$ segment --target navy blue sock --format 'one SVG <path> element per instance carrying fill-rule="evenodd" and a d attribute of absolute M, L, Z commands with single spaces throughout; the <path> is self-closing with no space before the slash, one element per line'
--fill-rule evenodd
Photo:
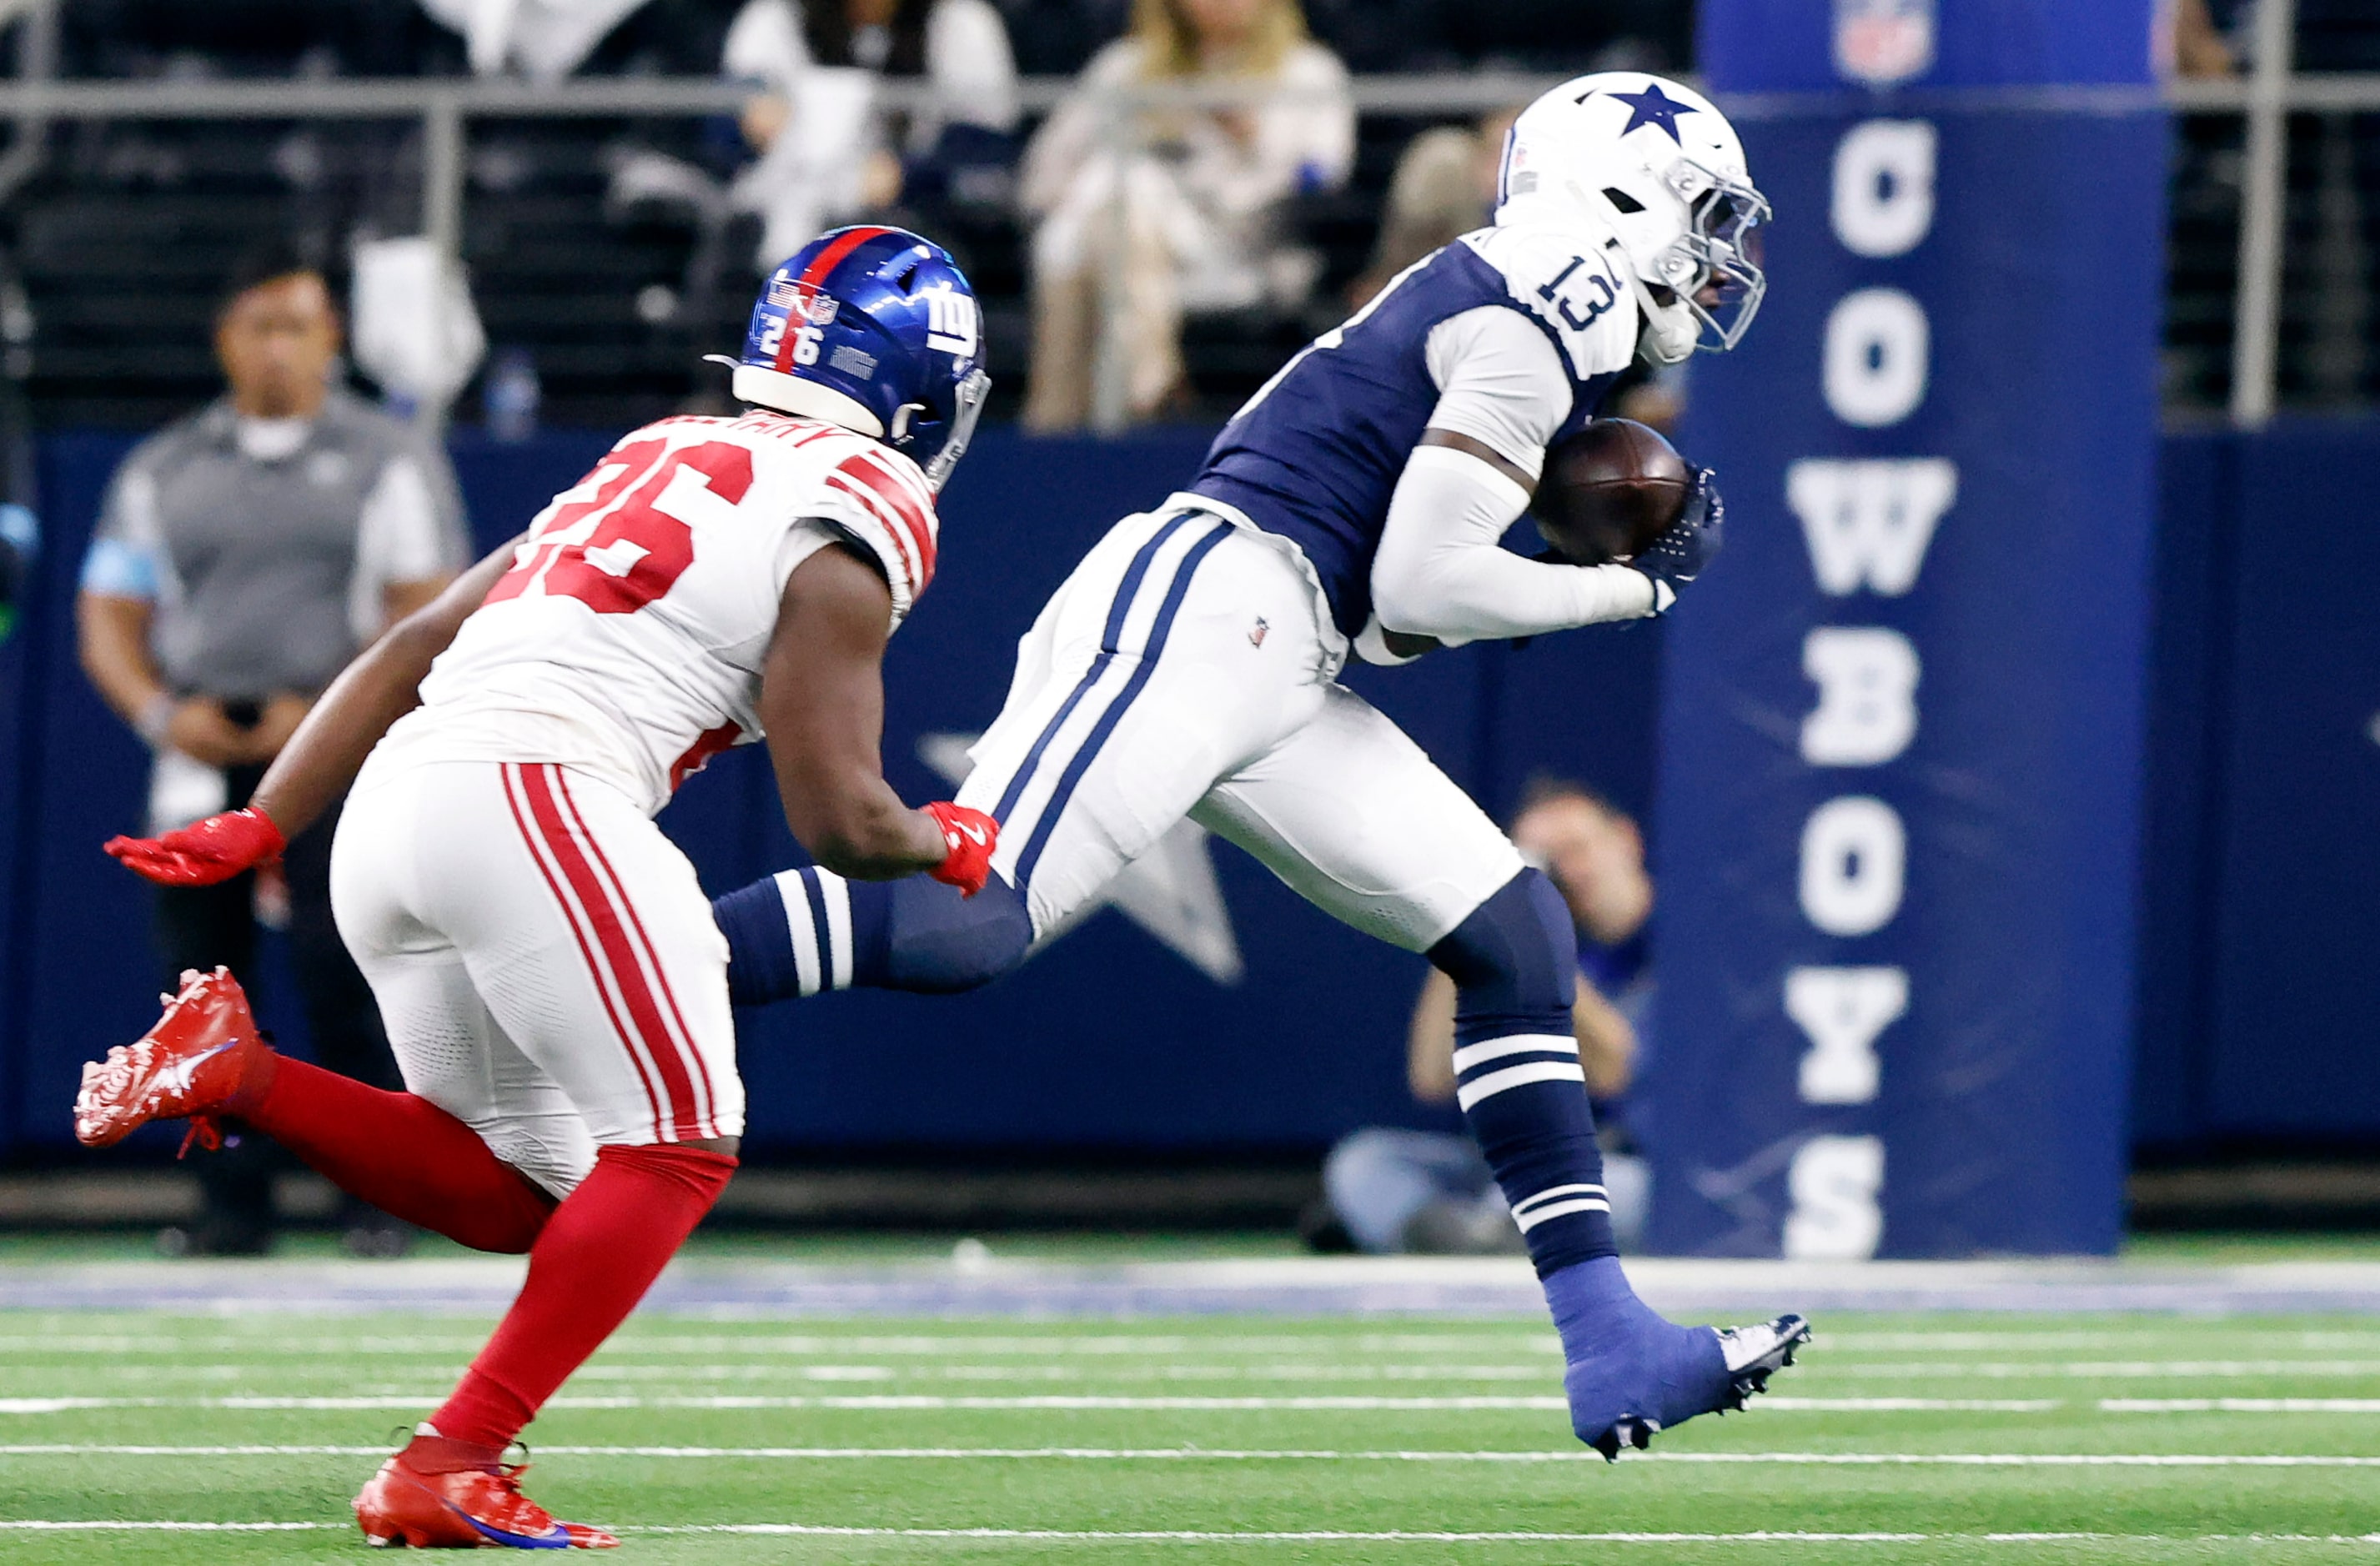
<path fill-rule="evenodd" d="M 1020 896 L 996 875 L 975 898 L 964 898 L 956 889 L 920 875 L 892 881 L 854 881 L 815 867 L 781 873 L 714 899 L 712 912 L 730 946 L 730 997 L 741 1006 L 855 987 L 891 989 L 923 993 L 952 993 L 978 987 L 1020 964 L 1032 939 L 1030 920 Z"/>
<path fill-rule="evenodd" d="M 1565 1389 L 1578 1436 L 1592 1442 L 1619 1417 L 1632 1414 L 1667 1428 L 1722 1406 L 1730 1380 L 1719 1340 L 1712 1329 L 1679 1327 L 1661 1317 L 1634 1294 L 1615 1256 L 1571 1265 L 1543 1278 L 1543 1286 L 1562 1343 L 1565 1360 Z"/>
<path fill-rule="evenodd" d="M 1456 1072 L 1458 1102 L 1514 1214 L 1541 1280 L 1583 1262 L 1617 1256 L 1594 1125 L 1570 1013 L 1576 985 L 1576 939 L 1566 905 L 1544 874 L 1529 868 L 1501 888 L 1427 954 L 1457 985 Z"/>

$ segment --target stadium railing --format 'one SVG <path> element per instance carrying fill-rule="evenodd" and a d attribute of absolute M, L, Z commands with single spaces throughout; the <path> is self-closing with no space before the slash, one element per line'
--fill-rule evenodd
<path fill-rule="evenodd" d="M 716 79 L 582 79 L 546 87 L 503 79 L 406 79 L 85 81 L 25 79 L 0 83 L 0 115 L 18 126 L 19 149 L 31 147 L 56 121 L 419 120 L 423 149 L 420 230 L 443 253 L 459 258 L 468 174 L 468 127 L 474 119 L 659 117 L 734 115 L 753 93 L 750 86 Z M 1358 115 L 1470 116 L 1531 98 L 1560 79 L 1485 73 L 1356 78 L 1351 92 Z M 1101 116 L 1111 143 L 1127 142 L 1147 109 L 1232 107 L 1278 93 L 1263 87 L 1151 85 L 1107 97 Z M 1121 346 L 1112 338 L 1101 344 L 1095 377 L 1094 426 L 1111 431 L 1126 423 Z M 1044 114 L 1078 88 L 1073 78 L 1032 78 L 1020 83 L 1020 104 L 1029 114 Z M 878 84 L 876 103 L 891 114 L 932 106 L 924 89 L 890 80 Z M 20 150 L 0 160 L 0 198 L 31 171 Z"/>
<path fill-rule="evenodd" d="M 735 113 L 750 90 L 724 79 L 581 78 L 546 88 L 504 79 L 380 79 L 107 81 L 46 79 L 43 48 L 19 50 L 20 77 L 0 84 L 0 115 L 16 125 L 16 141 L 0 159 L 0 201 L 37 169 L 49 127 L 66 121 L 249 120 L 416 120 L 423 148 L 420 230 L 448 255 L 460 255 L 470 122 L 480 119 L 706 116 Z M 2218 341 L 2228 316 L 2228 374 L 2204 376 L 2209 390 L 2226 395 L 2230 422 L 2250 429 L 2269 421 L 2277 404 L 2284 344 L 2283 284 L 2289 230 L 2290 116 L 2380 114 L 2380 73 L 2308 73 L 2292 59 L 2296 0 L 2266 0 L 2257 10 L 2253 71 L 2240 79 L 2171 81 L 2156 99 L 2118 91 L 2102 95 L 2109 103 L 2160 101 L 2180 117 L 2241 126 L 2234 273 L 2228 312 L 2217 297 L 2192 301 Z M 1359 114 L 1416 117 L 1473 115 L 1533 96 L 1552 79 L 1520 74 L 1358 77 L 1352 91 Z M 1144 108 L 1228 107 L 1263 92 L 1259 87 L 1142 86 L 1109 99 L 1104 117 L 1111 138 L 1129 139 Z M 1095 381 L 1095 424 L 1111 430 L 1123 423 L 1121 348 L 1112 341 L 1101 344 Z M 1033 78 L 1022 82 L 1021 102 L 1028 113 L 1044 113 L 1077 87 L 1071 78 Z M 922 91 L 901 82 L 880 84 L 880 104 L 892 112 L 923 105 Z M 2368 297 L 2368 278 L 2350 282 Z"/>

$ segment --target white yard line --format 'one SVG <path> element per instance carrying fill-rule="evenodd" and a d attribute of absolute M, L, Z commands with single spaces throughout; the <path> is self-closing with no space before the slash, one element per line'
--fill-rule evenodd
<path fill-rule="evenodd" d="M 2105 1413 L 2142 1414 L 2205 1413 L 2268 1413 L 2351 1414 L 2380 1414 L 2380 1399 L 2317 1398 L 2227 1398 L 2219 1399 L 2101 1399 L 2097 1407 Z"/>
<path fill-rule="evenodd" d="M 1129 1397 L 1089 1394 L 999 1398 L 897 1395 L 800 1397 L 751 1394 L 710 1397 L 558 1396 L 550 1407 L 586 1410 L 682 1409 L 702 1410 L 821 1409 L 872 1411 L 1006 1410 L 1238 1411 L 1561 1411 L 1566 1401 L 1553 1396 L 1364 1397 Z M 203 1408 L 263 1411 L 323 1411 L 403 1409 L 435 1404 L 445 1392 L 426 1389 L 420 1391 L 310 1396 L 282 1394 L 131 1398 L 70 1396 L 0 1398 L 0 1414 L 47 1414 L 111 1408 Z M 2039 1413 L 2066 1406 L 2061 1399 L 1826 1398 L 1789 1396 L 1766 1397 L 1754 1406 L 1776 1412 L 1858 1413 L 1973 1412 L 1979 1413 Z"/>
<path fill-rule="evenodd" d="M 816 1381 L 931 1380 L 990 1381 L 1243 1381 L 1246 1382 L 1530 1381 L 1543 1378 L 1559 1367 L 1555 1355 L 1535 1362 L 1393 1364 L 1337 1362 L 1092 1364 L 1018 1363 L 803 1364 L 788 1349 L 786 1361 L 729 1359 L 707 1364 L 637 1363 L 651 1346 L 629 1343 L 600 1357 L 581 1374 L 592 1380 L 738 1379 L 762 1376 Z M 1828 1355 L 1834 1343 L 1824 1338 L 1809 1369 L 1818 1376 L 1855 1380 L 1927 1380 L 1946 1378 L 2070 1380 L 2313 1378 L 2380 1379 L 2380 1358 L 2286 1358 L 1968 1361 L 1953 1358 L 1865 1362 Z M 319 1351 L 273 1341 L 219 1346 L 213 1352 L 249 1352 L 271 1362 L 369 1354 L 384 1378 L 403 1376 L 411 1368 L 387 1360 L 414 1358 L 422 1371 L 443 1374 L 481 1346 L 474 1339 L 451 1344 L 452 1352 L 354 1346 Z M 257 1362 L 190 1361 L 186 1354 L 159 1366 L 107 1366 L 100 1373 L 114 1377 L 225 1378 L 260 1370 Z M 281 1374 L 352 1376 L 353 1364 L 283 1365 L 274 1366 Z M 818 1346 L 892 1356 L 911 1352 L 880 1340 Z M 41 1374 L 46 1366 L 0 1366 L 0 1376 Z M 728 1342 L 718 1347 L 750 1351 L 754 1345 Z M 1349 1345 L 1341 1340 L 1327 1346 L 1342 1354 Z"/>
<path fill-rule="evenodd" d="M 2126 1329 L 1960 1330 L 1825 1330 L 1823 1319 L 1818 1324 L 1828 1350 L 1851 1354 L 1922 1352 L 1930 1353 L 2037 1353 L 2056 1350 L 2171 1345 L 2177 1338 L 2210 1331 L 2218 1335 L 2227 1348 L 2246 1343 L 2380 1354 L 2380 1332 L 2324 1330 L 2286 1328 L 2239 1328 L 2228 1323 L 2201 1324 L 2161 1321 Z"/>
<path fill-rule="evenodd" d="M 1074 1364 L 816 1364 L 792 1363 L 635 1364 L 616 1355 L 598 1358 L 580 1374 L 588 1380 L 738 1380 L 749 1378 L 782 1378 L 812 1381 L 953 1380 L 965 1381 L 1221 1382 L 1541 1381 L 1559 1369 L 1553 1362 L 1407 1365 L 1336 1363 L 1085 1365 Z M 1854 1380 L 1928 1380 L 1952 1378 L 1999 1380 L 2085 1380 L 2289 1378 L 2380 1379 L 2380 1359 L 2288 1359 L 1960 1362 L 1954 1359 L 1875 1363 L 1845 1362 L 1822 1355 L 1807 1366 L 1809 1376 Z M 152 1366 L 116 1366 L 92 1368 L 111 1378 L 226 1379 L 264 1370 L 260 1362 L 184 1362 Z M 375 1363 L 380 1377 L 395 1380 L 412 1371 L 443 1375 L 461 1360 L 420 1355 L 419 1366 Z M 273 1366 L 275 1375 L 353 1377 L 354 1366 L 333 1363 L 320 1366 Z M 0 1376 L 43 1374 L 46 1366 L 0 1367 Z M 258 1344 L 257 1353 L 265 1361 L 283 1357 L 274 1345 Z"/>
<path fill-rule="evenodd" d="M 1601 1463 L 1601 1455 L 1585 1449 L 1556 1451 L 1438 1451 L 1160 1448 L 1156 1449 L 915 1447 L 911 1448 L 555 1445 L 536 1446 L 537 1456 L 724 1461 L 832 1461 L 1304 1463 L 1515 1464 Z M 1623 1462 L 1682 1464 L 1883 1467 L 2143 1468 L 2380 1468 L 2380 1457 L 2324 1454 L 2052 1453 L 1820 1453 L 1791 1451 L 1710 1452 L 1628 1453 Z M 91 1443 L 0 1445 L 0 1456 L 250 1457 L 324 1456 L 380 1457 L 387 1446 L 278 1444 L 177 1446 Z"/>
<path fill-rule="evenodd" d="M 1560 1377 L 1559 1361 L 1510 1365 L 1153 1365 L 1128 1366 L 1070 1365 L 852 1365 L 792 1363 L 637 1365 L 598 1360 L 575 1373 L 578 1380 L 616 1382 L 785 1379 L 821 1382 L 933 1381 L 994 1382 L 1527 1382 L 1539 1385 Z M 230 1380 L 255 1377 L 267 1368 L 276 1380 L 334 1379 L 345 1385 L 356 1379 L 353 1363 L 264 1364 L 258 1360 L 240 1362 L 170 1362 L 160 1365 L 76 1366 L 69 1374 L 78 1378 L 154 1381 Z M 375 1362 L 369 1367 L 377 1378 L 393 1380 L 409 1374 L 457 1373 L 468 1354 L 409 1366 Z M 0 1368 L 0 1378 L 52 1374 L 48 1366 Z"/>
<path fill-rule="evenodd" d="M 2257 1543 L 2312 1543 L 2380 1545 L 2380 1536 L 2271 1534 L 2171 1536 L 2083 1532 L 1938 1533 L 1773 1531 L 1726 1533 L 1660 1532 L 1381 1531 L 1305 1530 L 1302 1531 L 1086 1530 L 968 1528 L 873 1528 L 779 1524 L 622 1527 L 624 1534 L 725 1534 L 806 1536 L 1010 1540 L 1036 1542 L 1327 1543 L 1542 1543 L 1676 1545 L 1687 1544 L 1773 1543 L 1850 1544 L 1925 1542 L 2033 1545 L 2061 1542 L 2145 1542 L 2166 1544 Z"/>
<path fill-rule="evenodd" d="M 627 1335 L 609 1346 L 620 1355 L 869 1355 L 962 1357 L 965 1355 L 1124 1356 L 1343 1354 L 1347 1353 L 1426 1354 L 1467 1352 L 1533 1354 L 1560 1358 L 1560 1341 L 1550 1333 L 1368 1334 L 1352 1340 L 1333 1334 L 1222 1337 L 1112 1334 L 1085 1336 L 770 1334 Z M 0 1337 L 0 1355 L 81 1354 L 173 1356 L 200 1353 L 264 1352 L 279 1356 L 474 1354 L 485 1337 L 361 1334 L 323 1336 L 225 1335 L 219 1332 L 201 1339 L 170 1335 L 21 1335 Z"/>
<path fill-rule="evenodd" d="M 2315 1377 L 2380 1378 L 2380 1359 L 2240 1359 L 2224 1360 L 2040 1361 L 1961 1363 L 1954 1360 L 1891 1363 L 1825 1363 L 1825 1374 L 1855 1378 L 1897 1379 L 1970 1378 L 1998 1379 L 2118 1379 L 2157 1378 L 2189 1379 L 2301 1376 Z"/>
<path fill-rule="evenodd" d="M 975 1540 L 1041 1543 L 1327 1544 L 1594 1544 L 1671 1546 L 1690 1544 L 1885 1544 L 1913 1543 L 2036 1545 L 2066 1542 L 2380 1545 L 2380 1536 L 2277 1534 L 2138 1535 L 2083 1531 L 1976 1533 L 1835 1532 L 1771 1530 L 1723 1533 L 1626 1531 L 1572 1532 L 1384 1530 L 1096 1530 L 842 1526 L 780 1523 L 620 1526 L 617 1531 L 635 1536 L 706 1535 L 811 1537 Z M 346 1531 L 352 1524 L 328 1522 L 288 1523 L 83 1520 L 0 1520 L 0 1530 L 43 1532 L 226 1532 Z"/>
<path fill-rule="evenodd" d="M 1552 1412 L 1567 1411 L 1566 1399 L 1553 1395 L 1371 1396 L 1367 1395 L 1255 1396 L 1142 1396 L 1080 1394 L 1025 1396 L 948 1396 L 919 1394 L 651 1396 L 565 1395 L 550 1400 L 550 1408 L 583 1410 L 765 1410 L 807 1409 L 881 1412 L 973 1410 L 1026 1411 Z M 166 1397 L 42 1396 L 0 1398 L 0 1414 L 37 1415 L 119 1408 L 194 1408 L 252 1411 L 339 1411 L 418 1409 L 436 1404 L 446 1395 L 443 1389 L 413 1392 L 325 1395 L 241 1395 Z M 1754 1406 L 1779 1412 L 1860 1413 L 1949 1412 L 2035 1413 L 2061 1407 L 2058 1399 L 1824 1398 L 1780 1396 L 1764 1399 Z"/>
<path fill-rule="evenodd" d="M 0 1520 L 0 1529 L 47 1532 L 123 1532 L 144 1531 L 182 1532 L 281 1532 L 322 1530 L 342 1525 L 321 1522 L 212 1522 L 84 1520 L 68 1521 Z"/>
<path fill-rule="evenodd" d="M 389 1443 L 371 1445 L 288 1444 L 168 1445 L 103 1443 L 21 1443 L 0 1445 L 0 1456 L 24 1457 L 55 1456 L 187 1457 L 387 1456 L 393 1449 Z M 581 1449 L 581 1454 L 591 1454 L 589 1449 Z"/>
<path fill-rule="evenodd" d="M 1750 1407 L 1773 1412 L 1874 1413 L 1925 1412 L 2038 1413 L 2065 1407 L 2063 1399 L 1955 1399 L 1897 1397 L 1842 1397 L 1839 1398 L 1774 1395 L 1758 1398 Z"/>
<path fill-rule="evenodd" d="M 559 1409 L 602 1410 L 676 1409 L 714 1410 L 835 1409 L 870 1411 L 1009 1410 L 1230 1411 L 1562 1411 L 1568 1405 L 1560 1396 L 1373 1397 L 1369 1396 L 1256 1397 L 1149 1397 L 1076 1395 L 989 1397 L 912 1395 L 751 1395 L 703 1396 L 558 1396 L 544 1406 Z M 446 1395 L 443 1390 L 407 1395 L 159 1397 L 135 1398 L 67 1396 L 0 1398 L 0 1414 L 42 1414 L 95 1409 L 151 1407 L 284 1411 L 412 1409 L 437 1403 Z"/>

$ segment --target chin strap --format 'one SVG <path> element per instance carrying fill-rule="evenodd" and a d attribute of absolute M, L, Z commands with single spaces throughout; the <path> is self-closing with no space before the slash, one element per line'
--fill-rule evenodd
<path fill-rule="evenodd" d="M 1649 285 L 1630 268 L 1628 272 L 1631 290 L 1639 307 L 1642 322 L 1638 341 L 1639 356 L 1651 364 L 1665 366 L 1682 363 L 1692 357 L 1702 336 L 1702 326 L 1681 303 L 1663 307 L 1653 298 Z"/>

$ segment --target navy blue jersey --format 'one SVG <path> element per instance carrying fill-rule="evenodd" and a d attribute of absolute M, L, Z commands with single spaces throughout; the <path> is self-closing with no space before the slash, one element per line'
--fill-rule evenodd
<path fill-rule="evenodd" d="M 1370 574 L 1396 486 L 1442 395 L 1427 361 L 1431 333 L 1443 322 L 1486 306 L 1510 308 L 1547 334 L 1568 377 L 1568 405 L 1545 410 L 1544 443 L 1582 425 L 1634 354 L 1635 306 L 1606 265 L 1581 258 L 1568 237 L 1489 230 L 1457 240 L 1410 270 L 1364 310 L 1304 350 L 1233 419 L 1216 441 L 1191 492 L 1235 508 L 1258 526 L 1296 542 L 1318 571 L 1340 630 L 1353 637 L 1371 613 Z"/>

